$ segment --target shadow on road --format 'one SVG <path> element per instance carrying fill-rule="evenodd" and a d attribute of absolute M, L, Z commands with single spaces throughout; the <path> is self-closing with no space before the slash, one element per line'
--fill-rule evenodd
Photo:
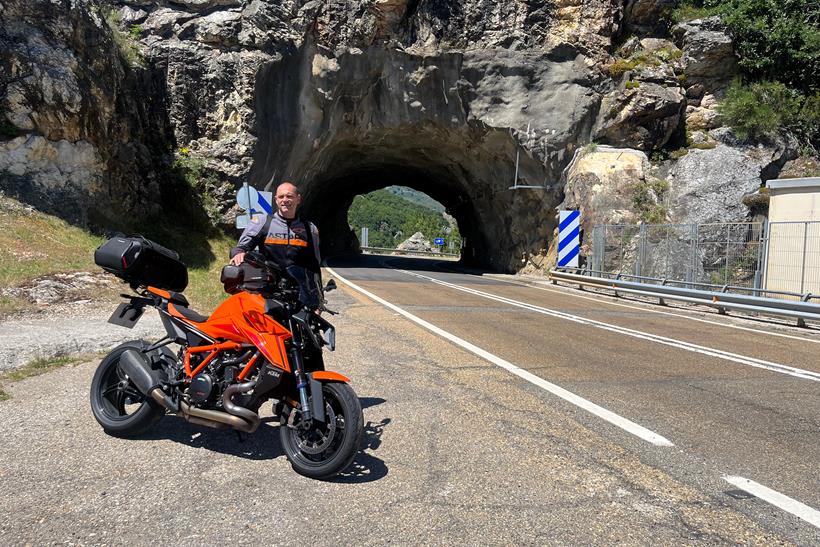
<path fill-rule="evenodd" d="M 385 427 L 391 422 L 391 418 L 386 418 L 377 423 L 368 421 L 364 428 L 360 451 L 353 463 L 348 469 L 329 481 L 350 484 L 372 482 L 380 479 L 387 475 L 388 469 L 383 460 L 364 451 L 369 450 L 374 451 L 378 449 L 381 444 L 381 439 Z M 372 398 L 383 403 L 384 399 Z"/>
<path fill-rule="evenodd" d="M 150 430 L 135 440 L 154 440 L 165 439 L 196 448 L 202 448 L 225 454 L 253 460 L 262 460 L 273 459 L 284 455 L 279 438 L 278 427 L 270 425 L 264 421 L 253 434 L 241 434 L 242 441 L 235 431 L 229 429 L 219 430 L 190 423 L 180 418 L 172 416 L 167 416 Z"/>
<path fill-rule="evenodd" d="M 264 419 L 255 433 L 241 435 L 241 441 L 234 430 L 218 430 L 189 423 L 180 418 L 167 416 L 148 432 L 135 439 L 139 441 L 165 439 L 196 448 L 201 448 L 224 454 L 252 460 L 263 460 L 274 459 L 284 455 L 279 436 L 278 425 L 269 425 L 278 419 L 270 417 Z M 377 423 L 369 422 L 365 425 L 359 452 L 351 466 L 339 475 L 329 481 L 351 484 L 371 482 L 378 480 L 387 475 L 388 469 L 384 461 L 367 451 L 374 451 L 379 448 L 385 427 L 392 421 L 389 417 Z M 361 398 L 362 408 L 383 404 L 386 400 L 376 397 Z"/>
<path fill-rule="evenodd" d="M 489 270 L 467 267 L 458 262 L 433 258 L 425 258 L 382 255 L 365 255 L 346 255 L 334 256 L 328 260 L 328 265 L 332 268 L 362 268 L 375 269 L 392 267 L 393 268 L 416 271 L 440 272 L 445 271 L 480 276 L 485 273 L 490 273 Z"/>

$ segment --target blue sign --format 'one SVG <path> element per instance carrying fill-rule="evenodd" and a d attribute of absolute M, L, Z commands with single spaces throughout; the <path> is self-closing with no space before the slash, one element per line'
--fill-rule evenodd
<path fill-rule="evenodd" d="M 434 244 L 437 245 L 444 245 L 444 238 L 435 238 L 434 240 Z"/>
<path fill-rule="evenodd" d="M 579 263 L 580 239 L 580 211 L 559 211 L 559 218 L 558 267 L 578 267 Z"/>

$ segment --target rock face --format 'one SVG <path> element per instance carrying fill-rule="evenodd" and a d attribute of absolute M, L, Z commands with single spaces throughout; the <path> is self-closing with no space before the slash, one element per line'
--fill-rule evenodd
<path fill-rule="evenodd" d="M 104 209 L 114 203 L 127 210 L 144 213 L 156 207 L 160 191 L 156 182 L 146 178 L 139 193 L 130 184 L 134 173 L 151 173 L 158 163 L 151 146 L 163 141 L 162 93 L 156 94 L 151 72 L 128 73 L 121 62 L 117 48 L 104 22 L 95 11 L 81 2 L 30 0 L 10 0 L 0 4 L 0 108 L 4 130 L 0 142 L 0 189 L 79 223 L 86 222 L 90 203 L 96 199 Z M 141 199 L 146 191 L 154 195 L 154 201 Z M 145 101 L 145 96 L 158 98 L 154 104 Z M 149 140 L 145 130 L 154 127 Z"/>
<path fill-rule="evenodd" d="M 212 219 L 232 220 L 232 189 L 247 181 L 261 190 L 291 179 L 303 188 L 303 213 L 320 227 L 325 255 L 359 248 L 347 225 L 347 209 L 355 195 L 393 184 L 419 189 L 444 204 L 465 238 L 464 260 L 500 270 L 519 269 L 522 257 L 538 254 L 553 235 L 554 211 L 564 198 L 562 174 L 578 150 L 593 140 L 636 150 L 624 152 L 647 172 L 646 154 L 682 144 L 687 123 L 706 132 L 720 125 L 713 106 L 732 71 L 731 41 L 716 21 L 705 20 L 675 27 L 673 43 L 661 37 L 660 15 L 675 2 L 660 0 L 569 0 L 510 2 L 483 0 L 276 0 L 114 0 L 112 12 L 89 0 L 2 0 L 0 10 L 0 189 L 80 223 L 91 221 L 106 227 L 107 216 L 152 214 L 177 193 L 171 162 L 197 162 Z M 581 190 L 585 177 L 598 180 L 591 186 L 633 186 L 651 179 L 622 165 L 617 175 L 600 176 L 598 167 L 574 167 L 567 179 L 567 197 L 603 218 L 628 217 L 631 198 L 597 198 Z M 638 34 L 613 55 L 613 42 L 628 33 Z M 612 71 L 619 60 L 626 70 Z"/>
<path fill-rule="evenodd" d="M 717 141 L 713 149 L 693 149 L 677 161 L 669 172 L 672 200 L 677 206 L 671 210 L 672 221 L 679 223 L 702 223 L 725 222 L 731 219 L 744 220 L 749 210 L 743 203 L 744 196 L 755 192 L 772 171 L 776 165 L 784 160 L 784 146 L 764 147 L 744 146 L 732 141 L 731 133 L 725 130 L 715 130 L 711 134 Z"/>

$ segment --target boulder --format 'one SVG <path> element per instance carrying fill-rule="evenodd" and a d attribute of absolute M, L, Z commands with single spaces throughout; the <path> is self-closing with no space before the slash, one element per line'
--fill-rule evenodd
<path fill-rule="evenodd" d="M 409 238 L 401 243 L 396 247 L 398 250 L 409 251 L 418 251 L 437 252 L 437 248 L 434 250 L 431 244 L 424 236 L 421 232 L 416 232 Z"/>
<path fill-rule="evenodd" d="M 626 0 L 624 8 L 624 13 L 623 17 L 625 30 L 630 33 L 642 35 L 662 33 L 665 29 L 668 12 L 675 8 L 679 4 L 679 0 Z"/>
<path fill-rule="evenodd" d="M 565 181 L 565 198 L 558 208 L 580 210 L 583 228 L 590 234 L 593 226 L 601 224 L 633 224 L 640 220 L 633 201 L 636 186 L 646 182 L 650 169 L 650 163 L 645 153 L 639 150 L 598 145 L 579 150 L 565 171 L 563 177 Z"/>
<path fill-rule="evenodd" d="M 682 62 L 687 85 L 703 84 L 707 89 L 714 91 L 726 88 L 738 72 L 738 64 L 731 38 L 718 17 L 711 17 L 677 24 L 673 27 L 672 32 L 676 42 L 683 52 Z"/>
<path fill-rule="evenodd" d="M 671 167 L 669 172 L 671 213 L 672 221 L 676 223 L 707 223 L 734 222 L 746 220 L 749 212 L 743 202 L 744 196 L 753 193 L 761 186 L 772 167 L 780 162 L 786 152 L 784 146 L 729 146 L 724 142 L 731 140 L 724 129 L 712 131 L 710 135 L 718 141 L 712 149 L 691 149 Z"/>
<path fill-rule="evenodd" d="M 646 151 L 662 147 L 671 139 L 681 122 L 681 116 L 685 107 L 685 99 L 679 87 L 668 87 L 654 83 L 626 79 L 617 89 L 604 96 L 596 123 L 593 129 L 593 139 L 600 140 L 612 145 L 640 149 Z"/>

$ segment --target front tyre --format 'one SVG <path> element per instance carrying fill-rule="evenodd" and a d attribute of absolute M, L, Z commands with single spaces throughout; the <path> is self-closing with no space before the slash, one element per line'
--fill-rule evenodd
<path fill-rule="evenodd" d="M 91 408 L 94 417 L 108 434 L 119 437 L 131 437 L 139 435 L 149 428 L 164 415 L 164 410 L 158 403 L 142 394 L 119 367 L 120 356 L 127 349 L 143 350 L 143 342 L 133 341 L 124 343 L 116 347 L 102 360 L 95 373 L 91 384 L 90 397 Z"/>
<path fill-rule="evenodd" d="M 285 407 L 280 419 L 280 437 L 283 448 L 294 470 L 301 475 L 317 479 L 326 479 L 336 475 L 349 466 L 357 454 L 363 430 L 363 417 L 361 405 L 354 391 L 349 385 L 342 383 L 324 383 L 322 387 L 325 406 L 326 421 L 324 423 L 315 421 L 308 427 L 302 427 L 299 423 L 288 425 L 290 413 L 295 411 L 291 408 Z"/>

